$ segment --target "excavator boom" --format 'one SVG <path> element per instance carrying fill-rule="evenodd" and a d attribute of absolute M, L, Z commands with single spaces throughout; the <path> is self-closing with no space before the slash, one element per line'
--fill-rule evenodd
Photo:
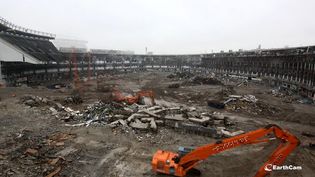
<path fill-rule="evenodd" d="M 299 140 L 293 135 L 287 131 L 282 129 L 276 125 L 268 125 L 266 127 L 243 134 L 222 140 L 215 143 L 202 146 L 195 149 L 188 149 L 183 148 L 177 153 L 167 151 L 159 150 L 154 154 L 152 161 L 152 170 L 158 173 L 162 173 L 181 177 L 186 175 L 189 170 L 190 170 L 202 161 L 206 159 L 210 156 L 224 151 L 230 149 L 243 145 L 260 143 L 265 142 L 269 142 L 276 138 L 280 140 L 280 144 L 278 146 L 269 157 L 267 161 L 260 168 L 254 177 L 261 177 L 265 176 L 271 172 L 264 170 L 266 165 L 279 165 L 283 163 L 288 155 L 299 145 Z M 270 134 L 274 134 L 274 138 L 265 137 Z"/>

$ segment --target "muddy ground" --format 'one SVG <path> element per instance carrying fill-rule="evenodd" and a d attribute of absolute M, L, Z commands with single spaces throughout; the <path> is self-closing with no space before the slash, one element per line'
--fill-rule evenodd
<path fill-rule="evenodd" d="M 56 100 L 61 100 L 72 93 L 73 89 L 48 89 L 43 86 L 31 88 L 27 87 L 13 88 L 4 88 L 0 90 L 0 176 L 75 176 L 98 177 L 102 176 L 119 177 L 127 176 L 132 177 L 145 176 L 149 177 L 160 176 L 151 172 L 150 162 L 153 154 L 159 149 L 174 151 L 180 146 L 198 146 L 218 141 L 212 138 L 179 131 L 164 127 L 159 127 L 157 132 L 122 131 L 105 126 L 75 127 L 65 126 L 66 122 L 54 116 L 44 107 L 30 107 L 20 103 L 20 98 L 26 94 L 36 95 Z M 315 150 L 308 148 L 308 142 L 313 141 L 312 137 L 302 136 L 302 132 L 307 132 L 314 135 L 315 106 L 295 103 L 286 103 L 280 98 L 272 96 L 268 92 L 271 88 L 248 82 L 248 86 L 234 87 L 234 94 L 251 94 L 256 96 L 262 104 L 267 105 L 272 111 L 263 112 L 259 114 L 247 111 L 226 109 L 221 110 L 208 107 L 206 102 L 208 98 L 217 98 L 220 91 L 225 89 L 225 85 L 184 85 L 178 88 L 168 88 L 168 84 L 182 82 L 166 77 L 171 73 L 150 72 L 109 75 L 99 78 L 99 82 L 92 81 L 88 84 L 82 84 L 83 90 L 82 95 L 83 103 L 78 105 L 66 105 L 75 110 L 81 110 L 89 104 L 101 99 L 108 99 L 107 87 L 116 87 L 126 92 L 144 89 L 150 89 L 154 91 L 158 99 L 192 106 L 207 112 L 221 112 L 227 114 L 235 120 L 240 130 L 248 131 L 263 127 L 268 124 L 276 124 L 296 135 L 301 140 L 301 144 L 285 161 L 285 165 L 300 165 L 303 169 L 299 171 L 274 171 L 270 176 L 293 177 L 300 176 L 306 177 L 315 175 Z M 236 148 L 210 157 L 205 161 L 198 165 L 198 169 L 202 172 L 202 176 L 230 177 L 253 176 L 275 147 L 277 142 L 269 144 L 252 145 Z"/>

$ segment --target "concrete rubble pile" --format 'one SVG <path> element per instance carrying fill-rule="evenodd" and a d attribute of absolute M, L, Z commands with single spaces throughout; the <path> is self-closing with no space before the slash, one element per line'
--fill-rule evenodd
<path fill-rule="evenodd" d="M 48 111 L 51 112 L 52 115 L 65 121 L 68 121 L 77 117 L 81 115 L 80 111 L 75 111 L 70 108 L 71 107 L 66 107 L 60 103 L 52 100 L 48 98 L 44 98 L 39 96 L 29 95 L 24 95 L 26 96 L 21 97 L 20 101 L 26 105 L 30 107 L 36 107 L 45 106 L 49 106 Z"/>
<path fill-rule="evenodd" d="M 24 96 L 19 100 L 23 103 L 28 106 L 33 107 L 39 106 L 42 105 L 52 105 L 53 103 L 52 101 L 46 98 L 43 98 L 39 96 L 30 95 L 26 95 Z"/>
<path fill-rule="evenodd" d="M 155 105 L 143 105 L 135 104 L 129 105 L 122 103 L 115 102 L 105 103 L 99 101 L 87 106 L 83 111 L 76 111 L 59 103 L 43 97 L 28 95 L 21 98 L 23 104 L 33 107 L 44 105 L 48 106 L 48 111 L 57 118 L 65 121 L 67 126 L 75 127 L 80 126 L 109 126 L 113 128 L 121 128 L 127 131 L 130 130 L 157 132 L 159 126 L 172 128 L 176 130 L 189 132 L 206 136 L 218 138 L 225 136 L 229 137 L 231 133 L 227 130 L 235 130 L 235 123 L 230 118 L 218 113 L 204 113 L 197 111 L 195 107 Z"/>
<path fill-rule="evenodd" d="M 269 115 L 273 115 L 279 113 L 280 111 L 278 108 L 270 106 L 269 104 L 260 101 L 253 95 L 242 95 L 244 96 L 238 95 L 230 95 L 228 99 L 225 102 L 225 107 L 227 110 L 231 110 L 237 112 L 245 112 L 254 115 L 264 115 L 268 116 Z"/>
<path fill-rule="evenodd" d="M 216 137 L 228 136 L 228 129 L 233 129 L 234 122 L 227 117 L 219 114 L 207 113 L 201 113 L 195 110 L 195 108 L 184 108 L 183 106 L 177 107 L 169 107 L 158 105 L 151 106 L 134 104 L 132 105 L 128 105 L 114 102 L 105 104 L 101 102 L 96 102 L 88 107 L 80 117 L 80 123 L 74 124 L 65 124 L 68 126 L 86 126 L 95 125 L 93 126 L 106 125 L 115 128 L 121 128 L 127 130 L 131 129 L 141 131 L 150 131 L 157 132 L 159 126 L 163 126 L 175 129 L 181 131 L 181 130 L 212 137 Z M 225 132 L 221 131 L 225 129 Z"/>

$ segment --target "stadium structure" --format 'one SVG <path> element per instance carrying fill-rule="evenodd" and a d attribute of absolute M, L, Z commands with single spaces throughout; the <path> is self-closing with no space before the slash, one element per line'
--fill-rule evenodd
<path fill-rule="evenodd" d="M 265 49 L 245 50 L 214 53 L 187 55 L 141 55 L 128 51 L 97 49 L 84 50 L 73 48 L 61 48 L 57 49 L 53 42 L 57 36 L 53 34 L 42 32 L 21 27 L 10 22 L 3 18 L 0 18 L 0 81 L 2 85 L 15 86 L 22 84 L 33 85 L 45 82 L 57 82 L 61 80 L 73 79 L 73 71 L 76 69 L 81 77 L 95 77 L 112 70 L 122 70 L 126 71 L 135 70 L 144 70 L 153 69 L 171 71 L 169 70 L 197 72 L 211 72 L 225 74 L 235 75 L 252 78 L 260 78 L 266 81 L 267 84 L 274 86 L 282 85 L 299 93 L 299 94 L 314 98 L 315 88 L 315 46 L 308 46 L 272 49 Z"/>

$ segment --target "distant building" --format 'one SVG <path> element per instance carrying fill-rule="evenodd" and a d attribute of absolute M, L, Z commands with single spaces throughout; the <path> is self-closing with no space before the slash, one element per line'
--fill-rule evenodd
<path fill-rule="evenodd" d="M 52 41 L 54 45 L 55 45 L 58 50 L 62 50 L 74 48 L 79 49 L 85 49 L 87 52 L 87 44 L 88 42 L 83 40 L 79 40 L 67 39 L 57 38 L 59 39 L 56 39 Z"/>
<path fill-rule="evenodd" d="M 90 52 L 94 54 L 116 54 L 129 55 L 133 55 L 134 53 L 134 51 L 130 51 L 126 50 L 127 51 L 122 50 L 118 50 L 102 49 L 90 49 Z"/>

